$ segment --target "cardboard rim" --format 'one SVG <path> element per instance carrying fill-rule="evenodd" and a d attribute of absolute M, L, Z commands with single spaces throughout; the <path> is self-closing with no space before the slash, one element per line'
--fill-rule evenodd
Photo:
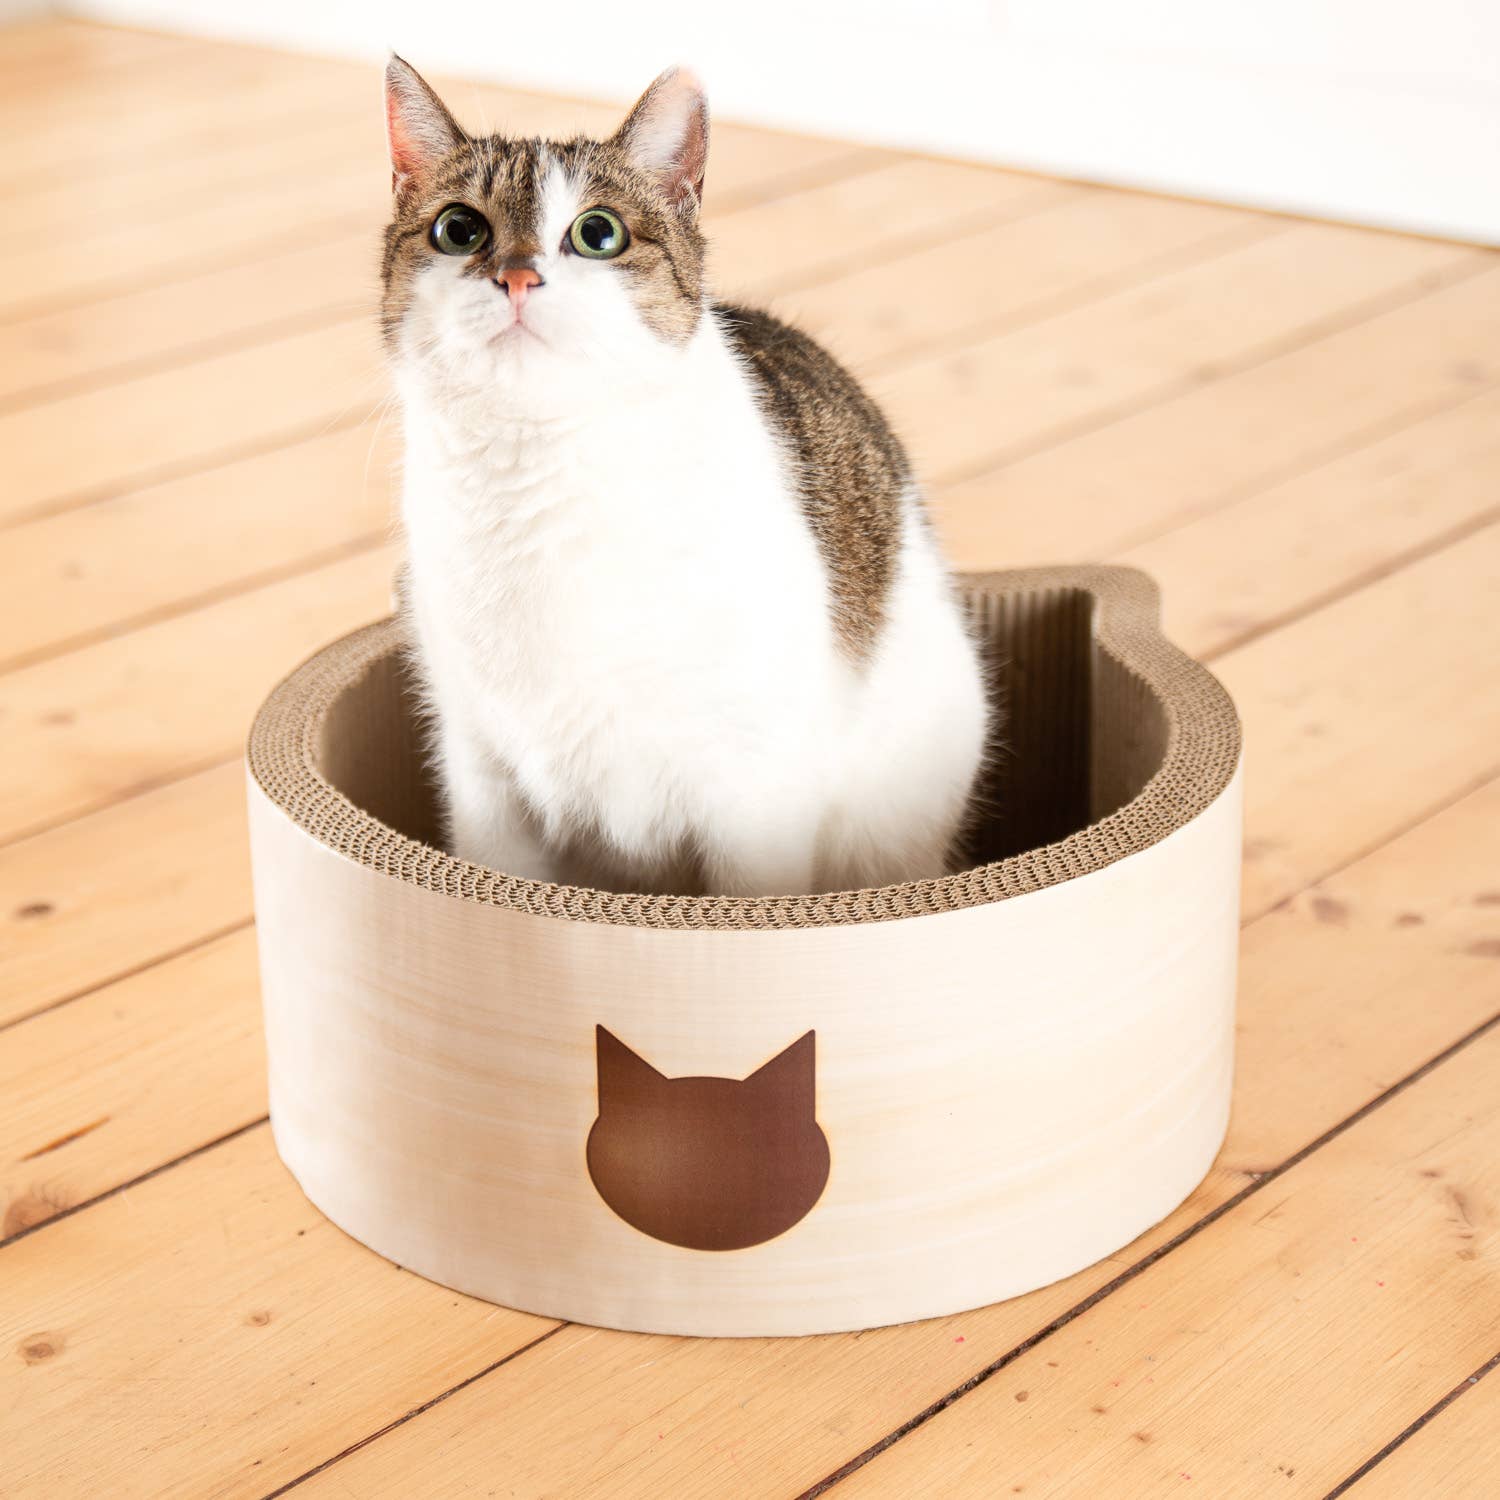
<path fill-rule="evenodd" d="M 390 618 L 355 631 L 314 654 L 275 688 L 256 715 L 247 746 L 248 771 L 258 788 L 291 822 L 322 845 L 392 879 L 455 898 L 570 920 L 637 927 L 735 931 L 840 926 L 972 908 L 1044 889 L 1090 874 L 1151 847 L 1193 821 L 1221 795 L 1235 774 L 1241 754 L 1241 729 L 1233 703 L 1211 672 L 1166 641 L 1159 626 L 1159 589 L 1145 573 L 1124 567 L 1080 566 L 960 575 L 957 582 L 981 631 L 1016 595 L 1085 594 L 1092 605 L 1093 647 L 1156 704 L 1166 726 L 1162 762 L 1134 797 L 1063 839 L 940 878 L 854 891 L 771 898 L 626 894 L 525 879 L 466 862 L 401 833 L 357 806 L 322 773 L 317 758 L 323 724 L 335 701 L 369 671 L 403 649 L 398 623 Z"/>

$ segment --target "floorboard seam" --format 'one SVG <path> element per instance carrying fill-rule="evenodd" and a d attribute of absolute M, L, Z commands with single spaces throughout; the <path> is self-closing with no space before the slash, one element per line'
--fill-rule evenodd
<path fill-rule="evenodd" d="M 994 1376 L 1208 1228 L 1454 1057 L 1500 1025 L 1500 1013 L 1496 1013 L 1419 1066 L 1252 1182 L 1044 1326 L 796 1497 L 796 1500 L 815 1500 Z"/>
<path fill-rule="evenodd" d="M 1410 1439 L 1451 1404 L 1500 1366 L 1500 1352 L 1462 1381 L 1327 1493 L 1323 1500 L 1337 1500 Z"/>
<path fill-rule="evenodd" d="M 1311 597 L 1302 604 L 1276 615 L 1203 653 L 1199 660 L 1210 661 L 1234 652 L 1282 629 L 1294 626 L 1302 620 L 1348 595 L 1357 593 L 1472 537 L 1500 521 L 1500 504 L 1482 511 L 1403 552 L 1389 556 L 1386 561 L 1352 577 L 1347 586 Z"/>
<path fill-rule="evenodd" d="M 1494 258 L 1481 258 L 1486 252 L 1475 251 L 1475 257 L 1436 276 L 1421 275 L 1402 285 L 1364 299 L 1342 313 L 1310 320 L 1303 329 L 1272 340 L 1242 358 L 1213 363 L 1214 372 L 1211 380 L 1188 375 L 1164 382 L 1160 387 L 1088 417 L 1064 423 L 1032 440 L 933 476 L 930 487 L 936 490 L 951 488 L 1001 473 L 1016 464 L 1113 426 L 1196 391 L 1212 390 L 1215 386 L 1322 343 L 1465 282 L 1497 271 Z"/>
<path fill-rule="evenodd" d="M 300 1475 L 262 1496 L 260 1500 L 274 1500 L 408 1422 L 543 1343 L 572 1325 L 561 1321 L 555 1326 L 414 1408 Z"/>
<path fill-rule="evenodd" d="M 392 540 L 390 527 L 362 533 L 335 545 L 277 567 L 271 567 L 200 593 L 144 611 L 0 661 L 0 677 L 12 672 L 21 671 L 130 634 L 223 603 L 255 590 L 290 581 L 294 578 L 377 550 Z"/>
<path fill-rule="evenodd" d="M 233 1141 L 269 1123 L 269 1115 L 261 1115 L 196 1147 L 112 1187 L 59 1210 L 46 1218 L 18 1230 L 0 1240 L 0 1256 L 11 1247 L 38 1232 L 72 1217 L 85 1210 L 137 1187 L 164 1173 Z"/>
<path fill-rule="evenodd" d="M 0 1021 L 0 1034 L 100 992 L 209 946 L 225 937 L 254 927 L 253 913 L 212 930 L 194 939 L 154 954 L 149 958 L 126 967 L 97 982 L 56 998 L 35 1009 Z"/>

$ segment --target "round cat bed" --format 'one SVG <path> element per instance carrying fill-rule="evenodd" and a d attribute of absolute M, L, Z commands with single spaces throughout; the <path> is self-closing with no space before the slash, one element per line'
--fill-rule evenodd
<path fill-rule="evenodd" d="M 987 1304 L 1059 1279 L 1113 1252 L 1168 1214 L 1201 1180 L 1223 1138 L 1230 1100 L 1240 841 L 1240 732 L 1232 704 L 1212 676 L 1160 637 L 1155 586 L 1129 569 L 1083 568 L 969 576 L 962 583 L 1006 712 L 965 874 L 874 890 L 771 899 L 632 896 L 519 880 L 445 855 L 396 625 L 378 623 L 325 648 L 276 689 L 258 715 L 249 744 L 251 819 L 274 1131 L 279 1152 L 315 1205 L 353 1236 L 408 1269 L 477 1296 L 543 1315 L 632 1330 L 715 1335 L 809 1334 L 902 1322 Z"/>

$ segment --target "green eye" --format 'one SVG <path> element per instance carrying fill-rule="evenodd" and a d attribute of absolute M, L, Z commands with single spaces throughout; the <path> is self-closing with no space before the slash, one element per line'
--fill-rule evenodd
<path fill-rule="evenodd" d="M 444 208 L 434 221 L 431 232 L 431 241 L 435 248 L 445 255 L 468 256 L 480 250 L 488 240 L 490 232 L 488 224 L 480 214 L 467 206 L 456 204 Z"/>
<path fill-rule="evenodd" d="M 629 244 L 629 235 L 621 219 L 609 209 L 593 208 L 580 215 L 573 223 L 568 234 L 572 248 L 579 254 L 589 258 L 604 259 L 618 256 Z"/>

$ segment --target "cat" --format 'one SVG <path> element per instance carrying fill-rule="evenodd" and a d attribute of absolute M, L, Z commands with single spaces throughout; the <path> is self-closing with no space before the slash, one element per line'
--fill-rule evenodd
<path fill-rule="evenodd" d="M 815 1118 L 815 1035 L 811 1030 L 743 1080 L 707 1076 L 667 1078 L 600 1025 L 596 1030 L 599 1112 L 586 1144 L 587 1167 L 601 1197 L 620 1218 L 651 1237 L 692 1250 L 734 1250 L 760 1244 L 787 1231 L 806 1216 L 823 1192 L 830 1170 L 829 1145 Z"/>
<path fill-rule="evenodd" d="M 708 149 L 708 110 L 700 83 L 681 68 L 657 77 L 609 139 L 558 142 L 466 134 L 420 75 L 393 56 L 385 80 L 394 211 L 384 239 L 382 321 L 406 437 L 402 511 L 408 554 L 404 613 L 433 731 L 432 754 L 452 853 L 512 875 L 626 891 L 780 896 L 887 884 L 946 874 L 986 741 L 987 702 L 977 653 L 899 440 L 859 384 L 810 338 L 762 312 L 711 300 L 699 219 Z"/>

